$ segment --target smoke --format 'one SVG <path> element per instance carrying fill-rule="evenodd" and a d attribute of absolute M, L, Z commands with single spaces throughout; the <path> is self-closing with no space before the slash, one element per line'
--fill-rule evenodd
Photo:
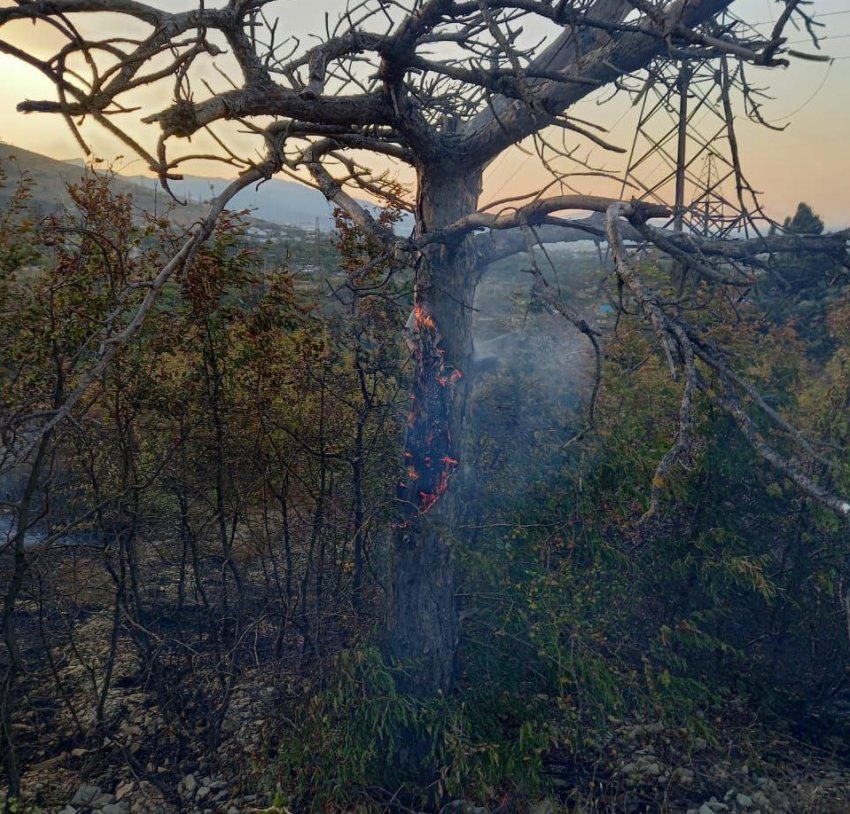
<path fill-rule="evenodd" d="M 563 447 L 586 423 L 586 408 L 594 382 L 594 353 L 587 340 L 571 323 L 548 306 L 531 300 L 529 276 L 505 271 L 483 280 L 476 294 L 474 328 L 474 383 L 470 421 L 470 444 L 467 453 L 469 479 L 472 484 L 466 523 L 481 523 L 495 520 L 508 498 L 522 497 L 522 490 L 564 465 Z M 579 283 L 562 293 L 564 301 L 581 309 Z"/>

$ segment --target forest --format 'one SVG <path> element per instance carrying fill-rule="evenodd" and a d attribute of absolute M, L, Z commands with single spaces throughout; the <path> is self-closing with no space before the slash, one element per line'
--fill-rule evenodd
<path fill-rule="evenodd" d="M 799 0 L 779 0 L 772 35 L 753 39 L 725 15 L 730 2 L 478 0 L 355 4 L 311 44 L 284 39 L 262 0 L 177 11 L 121 0 L 109 9 L 149 28 L 119 37 L 72 23 L 104 13 L 97 0 L 55 0 L 0 7 L 0 50 L 41 70 L 55 85 L 60 101 L 22 101 L 21 110 L 60 117 L 81 141 L 84 118 L 109 131 L 147 161 L 167 191 L 198 153 L 175 153 L 174 142 L 214 133 L 218 159 L 240 172 L 190 224 L 179 208 L 146 210 L 98 160 L 67 186 L 68 203 L 46 213 L 29 177 L 3 162 L 0 225 L 0 751 L 3 812 L 82 814 L 313 814 L 558 814 L 844 814 L 850 804 L 850 463 L 850 320 L 848 231 L 828 231 L 813 200 L 772 221 L 744 178 L 734 132 L 736 93 L 761 117 L 742 65 L 787 65 L 787 24 L 800 24 L 817 44 L 817 21 Z M 596 127 L 566 112 L 586 95 L 609 86 L 640 101 L 674 64 L 673 100 L 701 61 L 711 66 L 739 214 L 710 221 L 708 197 L 683 200 L 684 173 L 659 197 L 598 194 L 596 165 L 567 146 L 574 137 L 611 149 Z M 315 267 L 257 240 L 250 213 L 228 207 L 232 194 L 280 173 L 311 182 L 334 205 L 334 233 L 312 236 Z M 542 193 L 480 205 L 485 165 L 527 141 L 556 179 Z M 154 149 L 118 120 L 138 92 L 166 80 L 169 107 L 138 106 L 140 118 L 159 132 Z M 51 27 L 61 43 L 48 58 L 25 52 L 15 38 L 18 22 Z M 264 158 L 239 157 L 222 135 L 234 123 L 259 139 Z M 199 66 L 233 57 L 243 82 L 217 89 Z M 555 30 L 547 44 L 525 42 L 521 27 L 543 22 Z M 412 167 L 409 185 L 382 166 L 385 159 Z"/>

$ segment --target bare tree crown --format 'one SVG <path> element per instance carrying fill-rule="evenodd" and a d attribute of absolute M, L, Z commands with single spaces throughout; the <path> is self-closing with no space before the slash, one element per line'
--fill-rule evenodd
<path fill-rule="evenodd" d="M 601 128 L 569 116 L 569 107 L 590 93 L 647 66 L 654 57 L 703 59 L 725 53 L 762 66 L 783 63 L 784 27 L 792 20 L 814 30 L 801 2 L 787 0 L 769 38 L 746 37 L 718 17 L 732 0 L 463 0 L 361 0 L 349 4 L 336 20 L 327 15 L 325 29 L 302 39 L 290 33 L 286 5 L 268 0 L 233 0 L 212 9 L 202 0 L 194 10 L 175 12 L 133 0 L 35 0 L 0 9 L 0 27 L 19 19 L 50 25 L 65 42 L 49 59 L 38 59 L 11 38 L 0 43 L 0 49 L 35 66 L 55 83 L 59 99 L 23 101 L 20 110 L 62 114 L 81 142 L 76 123 L 84 117 L 96 120 L 140 155 L 165 178 L 175 175 L 184 155 L 171 157 L 167 145 L 207 130 L 222 147 L 215 157 L 244 168 L 245 158 L 230 151 L 225 136 L 215 132 L 224 121 L 236 121 L 265 139 L 273 169 L 292 170 L 307 165 L 329 189 L 318 167 L 333 163 L 338 182 L 357 182 L 374 193 L 389 193 L 388 187 L 357 164 L 350 151 L 368 151 L 416 166 L 434 162 L 480 167 L 527 136 L 561 131 L 606 146 Z M 170 103 L 142 118 L 161 129 L 156 149 L 127 126 L 138 92 L 155 84 Z M 85 36 L 86 18 L 107 11 L 144 24 L 148 34 L 134 39 L 115 29 L 107 36 Z"/>

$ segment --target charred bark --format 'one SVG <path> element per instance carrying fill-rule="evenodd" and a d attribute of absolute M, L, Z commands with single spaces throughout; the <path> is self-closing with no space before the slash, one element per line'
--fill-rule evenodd
<path fill-rule="evenodd" d="M 414 377 L 405 449 L 405 477 L 398 485 L 399 515 L 393 529 L 391 597 L 385 642 L 386 655 L 403 668 L 401 689 L 422 696 L 449 692 L 457 637 L 453 560 L 449 541 L 458 519 L 461 470 L 460 451 L 466 426 L 472 352 L 472 307 L 477 277 L 474 245 L 468 237 L 449 245 L 429 246 L 419 259 L 415 277 L 416 332 L 414 358 Z M 462 168 L 448 161 L 419 168 L 419 223 L 422 234 L 438 230 L 475 210 L 481 186 L 481 172 L 476 168 Z"/>

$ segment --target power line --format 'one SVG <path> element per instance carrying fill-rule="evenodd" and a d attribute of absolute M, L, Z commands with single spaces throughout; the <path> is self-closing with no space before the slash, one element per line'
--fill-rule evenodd
<path fill-rule="evenodd" d="M 823 88 L 832 70 L 834 60 L 831 60 L 827 69 L 820 83 L 808 99 L 793 111 L 780 117 L 770 120 L 766 120 L 768 124 L 774 123 L 792 118 L 795 115 L 810 104 L 818 95 Z"/>
<path fill-rule="evenodd" d="M 820 19 L 824 17 L 837 16 L 850 14 L 850 9 L 844 10 L 831 12 L 827 12 L 822 14 L 816 14 L 814 18 L 815 24 Z M 764 25 L 775 25 L 775 20 L 765 20 L 760 22 L 748 23 L 747 24 L 754 27 Z"/>
<path fill-rule="evenodd" d="M 827 43 L 834 40 L 845 39 L 850 38 L 850 33 L 843 33 L 838 35 L 827 35 L 818 38 L 818 43 Z M 790 45 L 806 43 L 812 43 L 811 38 L 801 39 L 787 42 L 786 45 Z"/>

